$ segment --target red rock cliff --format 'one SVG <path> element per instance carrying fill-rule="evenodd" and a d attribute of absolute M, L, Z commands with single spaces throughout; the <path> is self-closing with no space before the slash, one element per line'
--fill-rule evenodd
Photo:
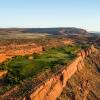
<path fill-rule="evenodd" d="M 42 46 L 39 46 L 33 43 L 34 44 L 17 45 L 12 45 L 0 47 L 0 63 L 8 59 L 9 58 L 11 58 L 18 55 L 25 55 L 35 53 L 39 53 L 43 51 L 43 50 Z"/>
<path fill-rule="evenodd" d="M 77 58 L 68 66 L 64 68 L 65 69 L 59 71 L 59 72 L 49 79 L 44 82 L 38 87 L 37 88 L 35 91 L 30 92 L 30 94 L 28 94 L 25 98 L 24 96 L 24 100 L 27 100 L 27 98 L 30 98 L 30 100 L 56 100 L 56 98 L 60 96 L 61 92 L 62 92 L 64 87 L 65 87 L 67 82 L 70 77 L 71 79 L 71 77 L 76 71 L 80 71 L 84 65 L 84 61 L 83 61 L 86 56 L 87 56 L 96 50 L 97 49 L 94 49 L 93 45 L 91 48 L 84 50 L 80 51 L 80 53 L 79 53 Z"/>

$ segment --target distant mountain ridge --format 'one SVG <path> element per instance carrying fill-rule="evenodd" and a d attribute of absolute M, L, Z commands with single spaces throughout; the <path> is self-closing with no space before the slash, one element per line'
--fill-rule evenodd
<path fill-rule="evenodd" d="M 11 32 L 20 31 L 18 32 L 27 33 L 46 33 L 54 35 L 61 35 L 74 34 L 88 34 L 88 32 L 86 30 L 78 28 L 70 27 L 66 28 L 63 27 L 59 28 L 3 28 L 5 29 L 1 28 L 0 31 L 0 32 L 3 31 L 1 32 L 5 31 L 10 33 Z"/>
<path fill-rule="evenodd" d="M 88 32 L 86 30 L 77 28 L 30 28 L 32 29 L 27 29 L 23 32 L 32 32 L 43 33 L 47 33 L 55 35 L 60 35 L 73 34 L 87 34 Z"/>

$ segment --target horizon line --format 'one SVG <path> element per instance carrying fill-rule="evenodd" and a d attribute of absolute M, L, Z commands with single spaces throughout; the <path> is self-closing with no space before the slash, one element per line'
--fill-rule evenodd
<path fill-rule="evenodd" d="M 0 27 L 0 29 L 28 29 L 29 28 L 30 29 L 35 28 L 40 29 L 47 28 L 45 29 L 50 28 L 72 28 L 83 29 L 89 32 L 100 32 L 100 31 L 93 30 L 85 29 L 87 28 L 75 27 L 61 27 L 63 26 L 59 27 L 54 27 L 56 26 L 52 27 L 54 26 L 50 27 Z"/>

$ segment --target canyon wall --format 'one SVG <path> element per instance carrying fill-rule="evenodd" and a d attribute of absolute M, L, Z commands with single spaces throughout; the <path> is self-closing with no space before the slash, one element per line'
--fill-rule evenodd
<path fill-rule="evenodd" d="M 26 54 L 30 55 L 28 54 L 39 53 L 43 51 L 43 50 L 42 46 L 39 46 L 34 43 L 30 44 L 20 45 L 14 45 L 4 46 L 0 47 L 0 63 L 1 63 L 7 60 L 8 59 L 10 59 L 15 56 L 22 55 L 23 56 L 24 55 L 28 55 Z"/>
<path fill-rule="evenodd" d="M 43 51 L 44 47 L 41 45 L 34 43 L 28 43 L 26 44 L 12 44 L 0 46 L 0 63 L 1 63 L 7 60 L 8 59 L 10 59 L 15 56 L 21 55 L 24 56 L 22 55 L 27 55 L 35 53 L 39 53 Z M 55 47 L 59 45 L 60 44 L 61 45 L 62 44 L 66 45 L 73 44 L 73 41 L 69 39 L 65 40 L 61 40 L 63 41 L 60 40 L 60 43 L 58 40 L 51 40 L 47 41 L 50 42 L 46 45 L 44 46 L 47 47 L 45 46 L 50 47 Z"/>
<path fill-rule="evenodd" d="M 70 77 L 71 79 L 71 77 L 76 71 L 80 71 L 84 65 L 84 58 L 93 52 L 98 51 L 93 47 L 95 46 L 91 46 L 91 48 L 88 48 L 79 52 L 78 55 L 78 57 L 68 66 L 66 66 L 54 75 L 49 79 L 42 83 L 41 85 L 37 86 L 35 90 L 30 92 L 30 93 L 25 96 L 23 100 L 56 100 L 60 95 L 63 90 L 63 89 L 66 85 L 67 82 Z"/>

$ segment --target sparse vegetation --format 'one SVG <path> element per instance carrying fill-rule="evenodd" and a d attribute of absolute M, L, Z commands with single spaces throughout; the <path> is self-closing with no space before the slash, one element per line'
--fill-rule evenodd
<path fill-rule="evenodd" d="M 69 46 L 65 46 L 49 49 L 45 51 L 41 54 L 37 54 L 22 56 L 17 56 L 12 58 L 12 60 L 9 60 L 5 62 L 0 65 L 0 69 L 4 70 L 8 70 L 8 74 L 5 80 L 4 81 L 6 82 L 7 86 L 9 86 L 6 88 L 5 86 L 4 90 L 8 89 L 8 87 L 18 84 L 22 82 L 24 79 L 28 79 L 32 77 L 35 77 L 36 75 L 42 73 L 40 72 L 45 72 L 46 69 L 48 69 L 53 73 L 57 72 L 57 70 L 59 70 L 62 66 L 66 65 L 76 57 L 76 52 L 80 49 L 79 46 L 73 45 L 73 46 L 71 45 L 67 45 Z M 29 59 L 30 55 L 33 59 Z M 1 92 L 1 88 L 0 91 L 1 93 L 3 90 Z"/>

